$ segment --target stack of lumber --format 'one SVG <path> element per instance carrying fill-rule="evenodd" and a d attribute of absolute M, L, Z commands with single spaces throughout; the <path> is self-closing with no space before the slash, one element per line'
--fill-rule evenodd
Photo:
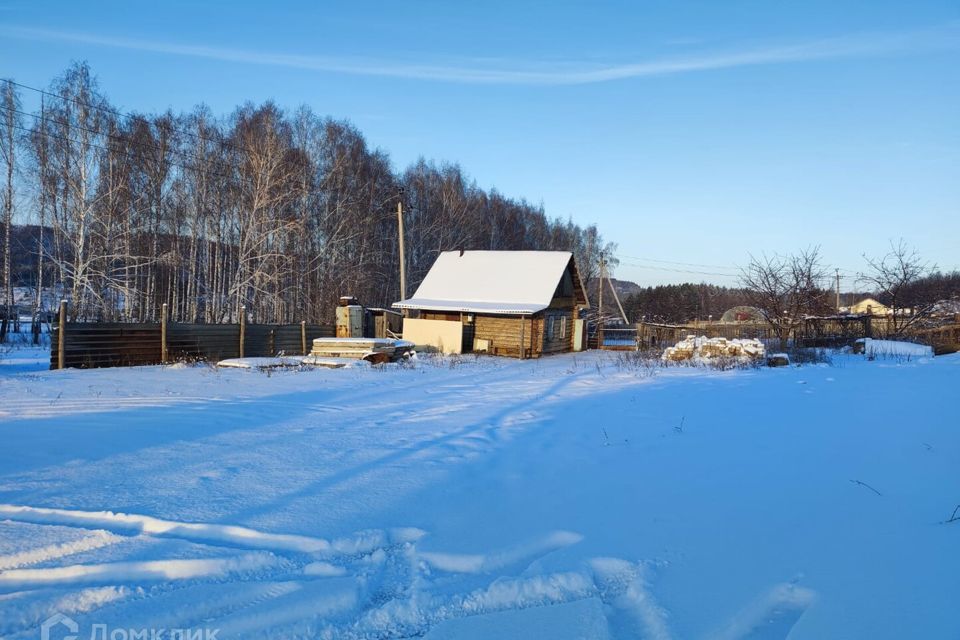
<path fill-rule="evenodd" d="M 311 360 L 348 359 L 365 360 L 375 363 L 381 363 L 399 360 L 412 350 L 414 345 L 407 341 L 385 338 L 319 338 L 314 340 L 310 355 L 304 360 L 304 364 L 311 364 Z"/>

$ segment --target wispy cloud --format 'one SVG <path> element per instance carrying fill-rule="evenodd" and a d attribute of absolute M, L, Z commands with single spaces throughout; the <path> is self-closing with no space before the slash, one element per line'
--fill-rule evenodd
<path fill-rule="evenodd" d="M 472 61 L 468 64 L 422 64 L 353 57 L 302 55 L 105 36 L 96 34 L 51 30 L 20 26 L 1 26 L 0 36 L 37 41 L 66 42 L 196 58 L 334 73 L 477 84 L 575 85 L 739 67 L 846 58 L 891 55 L 960 48 L 960 23 L 949 24 L 910 31 L 854 34 L 842 36 L 735 50 L 709 52 L 693 55 L 657 58 L 605 65 L 574 63 L 543 63 L 517 62 L 513 64 Z"/>

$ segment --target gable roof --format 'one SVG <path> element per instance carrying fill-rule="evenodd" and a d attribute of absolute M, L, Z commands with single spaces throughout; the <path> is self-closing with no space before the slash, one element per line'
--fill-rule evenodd
<path fill-rule="evenodd" d="M 568 265 L 572 269 L 576 299 L 587 305 L 587 299 L 578 275 L 572 253 L 559 251 L 445 251 L 440 254 L 413 297 L 393 304 L 395 308 L 477 313 L 490 313 L 516 315 L 536 313 L 548 307 Z"/>
<path fill-rule="evenodd" d="M 888 307 L 875 299 L 870 297 L 867 297 L 856 302 L 850 307 L 861 307 L 872 306 L 872 307 L 885 309 Z"/>

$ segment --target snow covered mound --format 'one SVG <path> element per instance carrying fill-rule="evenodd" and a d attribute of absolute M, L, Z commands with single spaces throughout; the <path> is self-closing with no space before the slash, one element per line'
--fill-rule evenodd
<path fill-rule="evenodd" d="M 709 360 L 719 358 L 734 358 L 746 361 L 762 359 L 765 354 L 765 347 L 761 341 L 754 339 L 744 339 L 708 338 L 704 336 L 688 336 L 672 347 L 667 347 L 662 356 L 663 361 Z"/>
<path fill-rule="evenodd" d="M 934 356 L 931 346 L 902 341 L 886 340 L 879 340 L 868 338 L 857 340 L 856 352 L 863 352 L 868 358 L 887 357 L 903 358 L 918 357 L 916 358 Z"/>
<path fill-rule="evenodd" d="M 253 369 L 262 370 L 278 368 L 290 368 L 299 367 L 302 363 L 303 357 L 249 357 L 245 358 L 233 358 L 221 360 L 217 363 L 217 367 L 222 367 L 244 369 Z"/>

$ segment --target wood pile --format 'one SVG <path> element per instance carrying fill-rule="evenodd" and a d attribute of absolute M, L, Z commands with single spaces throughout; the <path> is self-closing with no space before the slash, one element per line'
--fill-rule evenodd
<path fill-rule="evenodd" d="M 688 336 L 672 347 L 667 347 L 662 356 L 663 361 L 683 361 L 692 359 L 705 360 L 720 358 L 734 358 L 746 360 L 762 359 L 765 355 L 765 347 L 761 341 L 754 339 L 744 339 L 708 338 L 704 336 Z"/>

